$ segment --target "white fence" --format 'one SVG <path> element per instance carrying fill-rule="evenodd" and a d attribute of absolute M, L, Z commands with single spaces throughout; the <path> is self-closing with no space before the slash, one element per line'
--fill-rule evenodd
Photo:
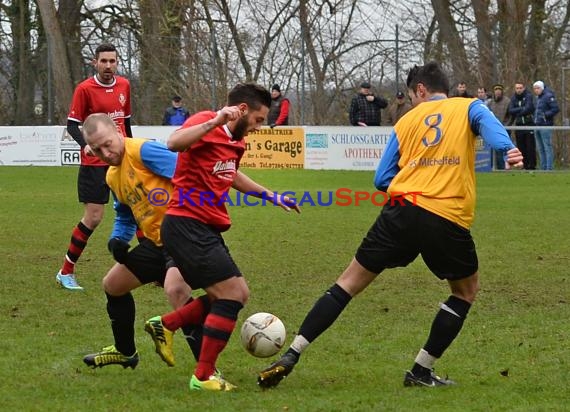
<path fill-rule="evenodd" d="M 312 126 L 311 126 L 303 127 L 278 127 L 274 129 L 264 128 L 260 131 L 247 137 L 247 151 L 242 162 L 246 167 L 261 168 L 298 168 L 332 170 L 375 170 L 382 155 L 391 132 L 391 127 Z M 23 126 L 21 127 L 0 127 L 0 165 L 67 166 L 78 165 L 80 160 L 80 148 L 67 132 L 65 126 Z M 133 136 L 148 138 L 164 142 L 176 128 L 171 126 L 133 126 Z M 478 147 L 476 167 L 478 171 L 491 171 L 491 161 L 490 150 L 481 143 Z"/>

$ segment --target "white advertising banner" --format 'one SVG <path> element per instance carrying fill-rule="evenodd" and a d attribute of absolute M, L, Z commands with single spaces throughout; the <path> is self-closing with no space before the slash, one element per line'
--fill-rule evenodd
<path fill-rule="evenodd" d="M 0 127 L 0 165 L 23 165 L 60 166 L 60 161 L 59 144 L 64 128 L 60 126 L 23 126 L 21 127 Z"/>
<path fill-rule="evenodd" d="M 304 138 L 304 168 L 309 169 L 338 170 L 356 170 L 375 171 L 383 153 L 392 130 L 391 127 L 314 126 L 313 126 L 283 129 L 283 131 L 295 130 L 296 147 L 301 147 Z M 0 126 L 0 165 L 41 166 L 74 166 L 80 164 L 80 147 L 67 132 L 65 126 Z M 246 153 L 245 161 L 253 164 L 252 159 L 274 159 L 267 166 L 263 164 L 248 166 L 257 168 L 274 167 L 290 167 L 291 161 L 295 161 L 295 167 L 303 167 L 301 153 L 293 158 L 290 152 L 290 137 L 280 139 L 272 129 L 264 128 L 259 132 L 248 137 L 249 144 L 261 142 L 261 137 L 265 136 L 264 144 L 257 144 L 255 149 Z M 156 140 L 164 143 L 177 126 L 133 126 L 133 136 Z M 491 171 L 490 149 L 481 143 L 477 148 L 477 171 Z M 291 155 L 292 159 L 278 159 L 278 155 Z"/>
<path fill-rule="evenodd" d="M 80 164 L 80 147 L 67 132 L 66 127 L 62 126 L 26 126 L 8 127 L 0 126 L 0 165 L 43 166 L 71 166 Z M 132 130 L 135 137 L 142 137 L 165 142 L 168 137 L 177 127 L 169 126 L 133 126 Z"/>
<path fill-rule="evenodd" d="M 305 127 L 305 169 L 343 170 L 376 170 L 379 160 L 383 153 L 393 127 L 361 127 L 339 126 L 329 126 L 317 127 Z"/>
<path fill-rule="evenodd" d="M 61 158 L 60 165 L 68 166 L 75 165 L 80 165 L 80 147 L 74 140 L 65 127 L 62 127 L 63 131 L 59 142 L 60 160 Z"/>
<path fill-rule="evenodd" d="M 59 144 L 59 150 L 61 154 L 61 165 L 80 165 L 80 147 L 67 132 L 66 128 L 62 127 L 63 130 Z M 155 140 L 165 143 L 169 135 L 179 127 L 173 126 L 133 126 L 132 128 L 133 136 Z"/>
<path fill-rule="evenodd" d="M 179 126 L 132 126 L 133 137 L 150 139 L 155 140 L 161 142 L 165 144 L 168 138 L 173 132 L 179 128 Z"/>

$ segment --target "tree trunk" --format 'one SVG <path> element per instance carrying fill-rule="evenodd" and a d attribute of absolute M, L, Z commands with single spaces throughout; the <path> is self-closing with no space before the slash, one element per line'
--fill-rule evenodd
<path fill-rule="evenodd" d="M 465 49 L 457 29 L 450 10 L 450 0 L 431 0 L 435 15 L 438 21 L 441 35 L 448 47 L 449 57 L 452 63 L 453 72 L 457 81 L 464 81 L 469 82 L 473 77 Z"/>
<path fill-rule="evenodd" d="M 529 72 L 532 79 L 537 80 L 539 76 L 543 76 L 545 74 L 540 72 L 540 67 L 544 60 L 545 55 L 543 51 L 545 44 L 544 40 L 542 37 L 542 25 L 546 18 L 545 7 L 545 0 L 531 0 L 531 5 L 532 5 L 529 25 L 526 43 L 528 45 L 527 54 L 529 62 Z"/>
<path fill-rule="evenodd" d="M 499 58 L 502 63 L 501 67 L 501 71 L 505 76 L 503 80 L 513 87 L 516 81 L 528 82 L 528 50 L 526 46 L 525 35 L 525 27 L 527 18 L 528 0 L 500 0 L 498 1 L 499 39 Z"/>
<path fill-rule="evenodd" d="M 300 0 L 299 11 L 299 16 L 301 28 L 301 35 L 305 45 L 306 53 L 308 54 L 311 65 L 313 75 L 313 79 L 315 87 L 310 92 L 313 116 L 313 124 L 318 125 L 322 125 L 326 114 L 326 108 L 319 104 L 319 103 L 324 95 L 324 74 L 321 69 L 312 36 L 311 26 L 309 21 L 308 6 L 308 0 Z M 301 92 L 305 93 L 305 89 Z"/>
<path fill-rule="evenodd" d="M 479 85 L 490 87 L 495 80 L 493 77 L 493 67 L 495 66 L 496 62 L 493 56 L 493 51 L 492 36 L 493 30 L 489 15 L 489 0 L 472 0 L 472 6 L 474 11 L 479 53 L 478 66 L 478 75 Z"/>
<path fill-rule="evenodd" d="M 209 42 L 210 50 L 210 67 L 211 71 L 210 76 L 210 86 L 212 98 L 211 105 L 212 109 L 216 110 L 224 105 L 223 103 L 225 100 L 228 88 L 228 74 L 218 47 L 217 34 L 216 25 L 223 23 L 215 20 L 209 11 L 208 1 L 205 1 L 203 5 L 206 18 L 206 24 L 208 25 L 210 38 Z"/>
<path fill-rule="evenodd" d="M 66 52 L 73 83 L 75 85 L 82 81 L 86 76 L 84 72 L 84 62 L 82 58 L 81 30 L 80 26 L 81 20 L 81 10 L 84 0 L 59 0 L 59 4 L 57 12 L 58 19 L 62 30 L 62 35 L 65 40 Z"/>
<path fill-rule="evenodd" d="M 138 113 L 134 114 L 142 124 L 160 124 L 164 110 L 170 103 L 172 96 L 176 94 L 185 97 L 187 87 L 181 79 L 181 58 L 180 51 L 183 8 L 182 2 L 175 0 L 140 0 L 141 28 L 141 42 L 140 85 L 153 85 L 149 87 L 141 87 L 135 94 L 139 100 L 137 107 Z"/>
<path fill-rule="evenodd" d="M 548 60 L 552 61 L 559 58 L 560 50 L 561 45 L 563 37 L 567 31 L 570 20 L 570 2 L 567 2 L 563 20 L 561 25 L 556 29 L 553 41 L 553 45 L 549 54 Z M 567 56 L 563 63 L 563 66 L 567 66 L 567 61 L 568 57 Z"/>
<path fill-rule="evenodd" d="M 221 9 L 227 24 L 229 27 L 232 37 L 234 43 L 239 57 L 240 62 L 244 70 L 245 74 L 245 81 L 253 81 L 252 69 L 245 51 L 245 46 L 242 41 L 238 30 L 235 22 L 230 12 L 229 4 L 227 0 L 219 0 L 219 5 Z"/>
<path fill-rule="evenodd" d="M 56 100 L 56 110 L 55 115 L 59 124 L 66 124 L 67 112 L 72 96 L 74 87 L 69 64 L 67 57 L 65 42 L 62 33 L 59 22 L 56 15 L 56 10 L 53 1 L 49 0 L 36 0 L 39 8 L 48 43 L 48 52 L 52 62 L 54 85 Z"/>
<path fill-rule="evenodd" d="M 18 68 L 13 72 L 15 111 L 13 121 L 14 125 L 26 125 L 33 121 L 34 97 L 35 71 L 32 64 L 31 47 L 31 29 L 29 0 L 15 0 L 12 6 L 12 13 L 10 17 L 11 24 L 14 35 L 14 45 L 12 57 L 13 67 Z"/>

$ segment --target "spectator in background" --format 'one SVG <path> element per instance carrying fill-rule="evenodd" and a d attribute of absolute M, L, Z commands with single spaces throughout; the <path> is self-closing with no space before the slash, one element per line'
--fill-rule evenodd
<path fill-rule="evenodd" d="M 170 107 L 166 109 L 164 114 L 163 119 L 162 125 L 182 125 L 185 121 L 190 115 L 188 110 L 182 106 L 182 98 L 177 95 L 172 98 L 172 103 Z"/>
<path fill-rule="evenodd" d="M 289 125 L 289 113 L 290 101 L 281 94 L 280 86 L 278 84 L 274 84 L 271 89 L 271 107 L 268 116 L 268 125 L 272 128 L 276 126 L 285 125 Z"/>
<path fill-rule="evenodd" d="M 387 112 L 386 125 L 395 125 L 400 118 L 412 108 L 410 102 L 406 100 L 404 92 L 399 91 L 396 93 L 396 97 L 392 103 L 388 108 Z"/>
<path fill-rule="evenodd" d="M 381 117 L 380 110 L 387 107 L 388 103 L 384 98 L 375 96 L 371 91 L 371 85 L 367 81 L 360 84 L 360 92 L 352 99 L 349 111 L 349 120 L 351 125 L 356 126 L 381 126 Z"/>
<path fill-rule="evenodd" d="M 509 106 L 509 100 L 504 97 L 504 86 L 501 84 L 495 84 L 493 87 L 493 98 L 488 100 L 487 104 L 489 108 L 501 123 L 505 126 L 509 125 L 511 117 L 508 110 Z M 505 167 L 504 164 L 503 154 L 494 150 L 495 163 L 496 169 L 500 170 L 504 170 Z"/>
<path fill-rule="evenodd" d="M 484 103 L 488 105 L 490 98 L 488 95 L 485 87 L 479 87 L 477 91 L 477 97 Z"/>
<path fill-rule="evenodd" d="M 523 82 L 515 82 L 515 94 L 511 97 L 508 110 L 516 126 L 534 126 L 533 116 L 534 106 L 532 94 L 526 88 Z M 516 145 L 521 150 L 523 157 L 524 169 L 533 171 L 536 167 L 536 151 L 534 130 L 515 130 Z"/>
<path fill-rule="evenodd" d="M 554 126 L 553 118 L 560 111 L 554 94 L 549 88 L 545 87 L 544 83 L 540 80 L 533 83 L 533 88 L 534 92 L 537 97 L 536 104 L 536 109 L 534 115 L 534 122 L 536 126 Z M 554 157 L 552 143 L 552 131 L 545 129 L 536 129 L 535 134 L 536 145 L 539 154 L 540 166 L 541 170 L 553 170 L 553 163 Z"/>
<path fill-rule="evenodd" d="M 465 82 L 464 81 L 460 81 L 457 85 L 454 93 L 452 97 L 456 97 L 473 98 L 473 94 L 472 96 L 468 91 L 467 93 L 467 87 Z"/>

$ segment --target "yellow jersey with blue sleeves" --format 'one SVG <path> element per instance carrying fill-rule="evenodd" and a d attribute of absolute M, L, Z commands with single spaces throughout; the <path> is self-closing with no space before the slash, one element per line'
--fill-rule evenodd
<path fill-rule="evenodd" d="M 163 144 L 145 139 L 139 138 L 124 139 L 125 151 L 121 164 L 117 166 L 112 166 L 108 169 L 106 180 L 114 195 L 117 214 L 111 237 L 116 237 L 127 241 L 131 239 L 137 224 L 145 236 L 158 246 L 162 245 L 160 234 L 160 227 L 165 213 L 172 188 L 171 179 L 176 166 L 177 154 L 172 152 Z"/>
<path fill-rule="evenodd" d="M 377 169 L 374 182 L 377 188 L 387 192 L 391 196 L 396 196 L 406 193 L 414 193 L 414 204 L 468 229 L 473 221 L 476 198 L 475 191 L 475 152 L 476 136 L 480 136 L 496 150 L 504 153 L 515 147 L 503 126 L 479 99 L 451 98 L 440 97 L 421 103 L 403 116 L 396 124 Z"/>

